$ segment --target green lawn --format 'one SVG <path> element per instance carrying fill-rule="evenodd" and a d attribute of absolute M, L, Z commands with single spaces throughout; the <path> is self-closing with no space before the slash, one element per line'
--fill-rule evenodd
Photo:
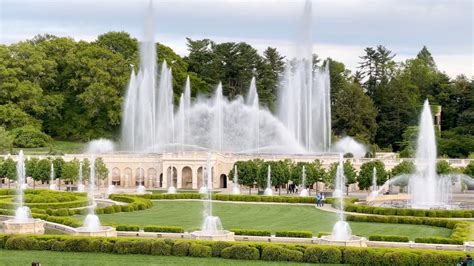
<path fill-rule="evenodd" d="M 264 229 L 275 231 L 280 230 L 310 230 L 316 235 L 320 232 L 330 232 L 334 223 L 337 219 L 336 214 L 323 211 L 316 209 L 312 206 L 282 205 L 233 204 L 229 203 L 213 203 L 213 213 L 219 216 L 225 228 Z M 182 226 L 187 230 L 200 228 L 202 221 L 203 202 L 179 201 L 155 201 L 154 207 L 147 210 L 128 213 L 106 214 L 100 216 L 101 222 L 106 223 L 147 225 L 152 224 Z M 354 234 L 365 236 L 374 234 L 397 235 L 406 235 L 412 240 L 417 237 L 436 236 L 449 237 L 451 229 L 421 225 L 369 223 L 350 222 Z"/>
<path fill-rule="evenodd" d="M 31 265 L 32 262 L 40 262 L 42 266 L 57 265 L 100 265 L 102 266 L 109 265 L 113 266 L 118 265 L 205 265 L 291 265 L 305 265 L 301 263 L 281 263 L 258 261 L 230 260 L 218 258 L 200 258 L 184 257 L 162 256 L 140 255 L 126 255 L 95 253 L 81 253 L 63 252 L 41 251 L 24 251 L 4 250 L 0 249 L 0 265 L 6 266 L 9 265 L 16 266 L 25 265 Z"/>
<path fill-rule="evenodd" d="M 68 141 L 62 141 L 56 140 L 51 143 L 52 149 L 55 152 L 59 152 L 65 154 L 69 154 L 82 153 L 85 148 L 87 144 L 87 143 L 76 142 Z M 51 147 L 42 147 L 38 148 L 13 148 L 14 152 L 18 154 L 19 150 L 23 150 L 25 154 L 30 155 L 46 155 L 50 153 L 51 149 Z"/>

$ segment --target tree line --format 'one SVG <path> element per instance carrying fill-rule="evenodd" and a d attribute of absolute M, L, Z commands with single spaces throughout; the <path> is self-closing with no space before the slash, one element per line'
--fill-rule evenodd
<path fill-rule="evenodd" d="M 0 150 L 8 150 L 12 145 L 25 148 L 47 146 L 54 139 L 86 141 L 101 137 L 119 139 L 122 103 L 132 67 L 137 68 L 139 64 L 138 41 L 125 32 L 109 32 L 99 36 L 93 42 L 75 41 L 71 38 L 48 35 L 40 35 L 28 40 L 8 45 L 0 45 Z M 317 55 L 313 55 L 313 66 L 329 65 L 330 73 L 333 140 L 349 134 L 364 143 L 372 145 L 373 150 L 401 151 L 406 157 L 413 154 L 413 138 L 422 104 L 425 99 L 429 99 L 431 104 L 442 106 L 441 132 L 438 132 L 439 154 L 451 157 L 467 157 L 474 149 L 473 129 L 474 125 L 474 80 L 461 75 L 453 79 L 438 69 L 432 56 L 426 47 L 422 48 L 416 57 L 396 63 L 396 54 L 380 45 L 361 50 L 360 65 L 353 74 L 344 64 L 331 59 L 321 60 Z M 159 63 L 166 59 L 173 72 L 174 102 L 178 103 L 187 76 L 191 78 L 193 99 L 200 94 L 210 95 L 218 82 L 222 82 L 224 95 L 230 99 L 246 94 L 252 77 L 256 77 L 260 104 L 275 112 L 279 80 L 284 72 L 285 64 L 294 59 L 283 57 L 276 48 L 269 47 L 261 54 L 252 46 L 243 42 L 233 42 L 217 43 L 209 39 L 195 40 L 187 38 L 188 56 L 180 57 L 170 48 L 159 43 L 155 44 Z"/>
<path fill-rule="evenodd" d="M 237 169 L 238 184 L 249 187 L 250 194 L 252 187 L 256 186 L 258 190 L 263 191 L 267 186 L 267 180 L 268 168 L 270 165 L 271 181 L 272 187 L 277 188 L 280 195 L 281 189 L 286 187 L 291 182 L 299 186 L 304 186 L 308 188 L 313 188 L 313 185 L 318 182 L 322 183 L 328 188 L 333 189 L 335 185 L 336 174 L 339 163 L 337 162 L 331 164 L 328 169 L 324 168 L 320 160 L 317 159 L 312 162 L 294 162 L 288 159 L 276 161 L 264 161 L 260 159 L 243 161 L 237 161 L 227 177 L 232 180 Z M 343 164 L 346 187 L 356 183 L 360 190 L 368 190 L 372 187 L 373 177 L 373 170 L 376 169 L 377 185 L 381 187 L 389 178 L 404 174 L 410 174 L 415 172 L 415 164 L 411 161 L 403 161 L 397 165 L 391 170 L 386 170 L 383 162 L 379 160 L 374 160 L 363 163 L 358 173 L 349 160 L 345 160 Z M 455 169 L 446 161 L 439 161 L 437 164 L 437 174 L 463 173 L 470 176 L 474 176 L 474 161 L 471 161 L 465 169 Z M 303 169 L 303 165 L 305 170 L 305 184 L 302 183 Z M 401 188 L 409 184 L 400 184 Z M 316 187 L 316 191 L 321 188 Z M 349 193 L 347 188 L 347 194 Z"/>
<path fill-rule="evenodd" d="M 67 183 L 74 183 L 79 180 L 80 170 L 80 161 L 76 158 L 67 162 L 61 157 L 53 157 L 44 159 L 32 158 L 25 161 L 25 173 L 26 177 L 31 177 L 34 181 L 35 186 L 37 181 L 42 184 L 49 183 L 51 178 L 51 165 L 53 165 L 54 179 L 58 179 Z M 11 158 L 4 159 L 3 157 L 0 157 L 0 178 L 8 178 L 8 185 L 10 188 L 11 182 L 18 181 L 17 170 L 17 163 Z M 95 172 L 97 180 L 105 180 L 108 176 L 108 169 L 100 156 L 95 161 Z M 82 174 L 83 180 L 89 180 L 90 174 L 90 162 L 86 157 L 82 162 Z"/>

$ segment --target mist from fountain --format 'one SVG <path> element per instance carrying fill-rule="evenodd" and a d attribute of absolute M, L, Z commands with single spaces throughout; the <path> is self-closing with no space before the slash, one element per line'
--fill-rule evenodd
<path fill-rule="evenodd" d="M 88 208 L 88 213 L 84 221 L 84 225 L 83 228 L 84 228 L 88 231 L 92 232 L 99 231 L 101 227 L 100 221 L 98 217 L 95 213 L 95 209 L 96 205 L 94 195 L 95 197 L 95 184 L 96 180 L 95 163 L 95 157 L 96 156 L 92 155 L 90 166 L 90 179 L 88 197 L 89 195 L 89 200 L 92 206 Z"/>
<path fill-rule="evenodd" d="M 250 81 L 249 92 L 245 101 L 240 96 L 230 101 L 223 96 L 222 83 L 218 85 L 213 96 L 209 98 L 197 95 L 195 101 L 191 103 L 191 85 L 188 78 L 176 112 L 173 103 L 172 71 L 164 61 L 158 71 L 154 41 L 153 12 L 150 8 L 145 20 L 145 34 L 140 46 L 140 67 L 137 74 L 132 69 L 123 107 L 122 135 L 121 144 L 125 150 L 139 152 L 173 152 L 189 150 L 213 150 L 231 152 L 260 153 L 300 153 L 329 150 L 330 139 L 329 68 L 311 70 L 312 54 L 310 32 L 311 4 L 307 4 L 305 8 L 306 22 L 302 25 L 306 30 L 307 37 L 304 41 L 305 53 L 298 59 L 294 69 L 289 62 L 286 73 L 280 85 L 281 91 L 277 117 L 266 109 L 259 106 L 259 100 L 255 77 Z"/>
<path fill-rule="evenodd" d="M 58 189 L 57 186 L 54 181 L 55 178 L 54 165 L 51 161 L 50 174 L 50 182 L 49 189 L 52 190 L 56 190 Z"/>
<path fill-rule="evenodd" d="M 338 220 L 335 224 L 333 228 L 332 235 L 333 239 L 339 241 L 347 241 L 351 239 L 352 233 L 350 226 L 345 220 L 343 212 L 344 212 L 344 193 L 343 193 L 345 186 L 346 179 L 344 173 L 344 167 L 343 156 L 344 155 L 340 154 L 339 164 L 337 168 L 336 174 L 335 187 L 335 191 L 338 191 L 337 195 L 332 195 L 336 198 L 337 202 Z"/>
<path fill-rule="evenodd" d="M 267 172 L 267 186 L 264 192 L 264 195 L 267 196 L 272 196 L 273 194 L 272 186 L 271 181 L 271 167 L 272 166 L 268 165 Z"/>
<path fill-rule="evenodd" d="M 78 189 L 77 187 L 78 192 L 83 192 L 85 191 L 85 187 L 83 181 L 83 162 L 82 159 L 79 163 L 79 174 Z"/>
<path fill-rule="evenodd" d="M 232 194 L 236 195 L 241 194 L 240 188 L 238 182 L 238 178 L 237 165 L 234 165 L 234 172 L 233 183 L 233 187 Z"/>
<path fill-rule="evenodd" d="M 307 188 L 306 187 L 306 170 L 304 164 L 302 167 L 302 178 L 301 189 L 300 196 L 309 196 L 309 192 Z"/>
<path fill-rule="evenodd" d="M 87 154 L 110 153 L 113 152 L 115 148 L 113 141 L 107 139 L 101 138 L 99 139 L 93 140 L 88 143 L 86 151 Z"/>
<path fill-rule="evenodd" d="M 25 176 L 25 160 L 23 150 L 20 150 L 16 167 L 17 175 L 16 198 L 17 208 L 15 212 L 15 216 L 14 221 L 18 223 L 24 223 L 28 222 L 31 218 L 31 212 L 28 206 L 24 206 L 24 188 L 23 184 L 25 184 L 26 177 Z"/>

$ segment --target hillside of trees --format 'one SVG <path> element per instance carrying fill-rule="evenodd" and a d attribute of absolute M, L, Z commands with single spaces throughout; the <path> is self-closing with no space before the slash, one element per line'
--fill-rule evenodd
<path fill-rule="evenodd" d="M 29 40 L 9 45 L 0 45 L 0 152 L 9 150 L 12 145 L 16 147 L 33 147 L 48 146 L 53 139 L 85 141 L 102 137 L 118 140 L 120 134 L 121 110 L 126 87 L 132 67 L 138 68 L 138 41 L 125 32 L 109 32 L 99 36 L 94 42 L 75 41 L 71 38 L 42 35 Z M 331 59 L 321 60 L 317 55 L 313 55 L 313 66 L 329 64 L 331 77 L 332 125 L 335 138 L 350 135 L 378 150 L 400 151 L 403 156 L 412 156 L 418 118 L 424 100 L 429 98 L 431 105 L 442 105 L 441 130 L 438 134 L 439 155 L 464 158 L 474 151 L 474 79 L 461 75 L 453 79 L 438 69 L 432 56 L 426 47 L 421 47 L 416 57 L 402 62 L 397 62 L 395 53 L 381 45 L 367 48 L 361 52 L 359 69 L 353 74 L 342 63 Z M 283 72 L 285 63 L 292 60 L 283 56 L 275 48 L 269 47 L 261 54 L 249 44 L 242 42 L 216 43 L 210 39 L 197 40 L 187 39 L 189 55 L 181 58 L 170 48 L 158 43 L 156 47 L 159 63 L 166 60 L 173 70 L 174 97 L 176 104 L 182 91 L 186 77 L 190 77 L 192 84 L 192 97 L 211 94 L 218 82 L 222 81 L 225 96 L 231 99 L 237 96 L 246 94 L 252 77 L 255 76 L 261 105 L 275 112 L 279 77 Z"/>

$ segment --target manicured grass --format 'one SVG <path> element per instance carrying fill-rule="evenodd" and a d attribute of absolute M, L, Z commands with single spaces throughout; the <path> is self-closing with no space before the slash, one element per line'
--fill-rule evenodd
<path fill-rule="evenodd" d="M 43 265 L 100 265 L 102 266 L 109 265 L 113 266 L 118 265 L 205 265 L 280 265 L 305 265 L 301 263 L 283 263 L 259 261 L 232 260 L 217 258 L 200 258 L 184 257 L 162 256 L 140 255 L 121 255 L 115 254 L 93 253 L 54 252 L 50 251 L 24 251 L 4 250 L 0 249 L 0 264 L 5 266 L 10 265 L 14 266 L 21 265 L 31 265 L 32 262 L 39 262 Z"/>
<path fill-rule="evenodd" d="M 56 140 L 51 143 L 51 147 L 27 148 L 15 148 L 13 149 L 16 154 L 20 151 L 18 150 L 23 150 L 25 154 L 30 155 L 46 155 L 50 153 L 52 147 L 53 152 L 57 152 L 65 154 L 73 154 L 82 152 L 85 149 L 86 143 L 67 141 L 62 141 Z"/>
<path fill-rule="evenodd" d="M 219 216 L 225 229 L 237 228 L 246 229 L 264 229 L 273 231 L 282 230 L 310 230 L 316 235 L 320 232 L 331 232 L 333 224 L 337 221 L 337 214 L 319 210 L 312 206 L 280 205 L 270 205 L 223 203 L 215 202 L 213 206 L 213 214 Z M 154 207 L 147 210 L 128 213 L 106 214 L 100 216 L 102 223 L 147 225 L 152 224 L 181 226 L 188 230 L 194 230 L 201 226 L 203 215 L 202 216 L 203 202 L 179 201 L 155 201 Z M 417 237 L 438 236 L 447 237 L 451 234 L 451 229 L 421 225 L 396 224 L 350 222 L 353 233 L 362 236 L 368 236 L 373 234 L 400 235 L 408 236 L 412 240 Z"/>

